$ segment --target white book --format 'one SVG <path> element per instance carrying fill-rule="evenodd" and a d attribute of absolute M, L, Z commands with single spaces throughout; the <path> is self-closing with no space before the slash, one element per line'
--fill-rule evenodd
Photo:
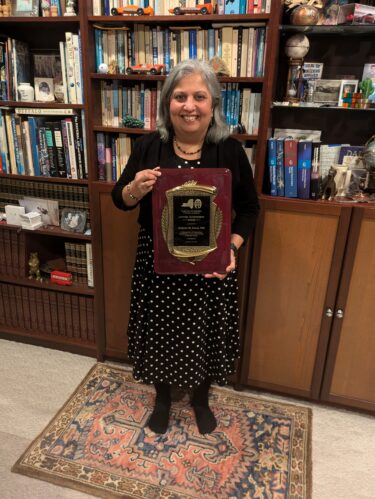
<path fill-rule="evenodd" d="M 55 116 L 62 115 L 73 115 L 75 114 L 75 110 L 70 108 L 24 108 L 16 107 L 15 110 L 16 114 L 23 115 L 57 115 Z"/>
<path fill-rule="evenodd" d="M 246 77 L 247 71 L 248 50 L 249 34 L 249 30 L 248 28 L 244 28 L 242 32 L 242 49 L 241 58 L 240 73 L 240 77 Z"/>
<path fill-rule="evenodd" d="M 94 277 L 93 264 L 93 260 L 92 243 L 86 243 L 86 252 L 87 272 L 87 283 L 89 287 L 94 287 Z"/>
<path fill-rule="evenodd" d="M 75 152 L 74 139 L 74 133 L 73 124 L 71 119 L 66 119 L 65 121 L 66 125 L 68 145 L 69 157 L 71 176 L 72 179 L 78 179 L 78 171 Z"/>
<path fill-rule="evenodd" d="M 249 117 L 250 109 L 250 103 L 251 89 L 249 88 L 244 88 L 242 92 L 242 105 L 241 118 L 240 116 L 241 124 L 246 127 L 245 128 L 248 133 L 250 133 L 248 130 Z"/>
<path fill-rule="evenodd" d="M 246 77 L 253 77 L 254 75 L 254 57 L 255 49 L 254 51 L 255 43 L 255 31 L 254 27 L 249 29 L 248 48 L 247 69 Z"/>
<path fill-rule="evenodd" d="M 84 163 L 84 178 L 88 178 L 88 167 L 87 148 L 86 129 L 86 125 L 84 109 L 81 112 L 82 136 L 83 143 Z"/>
<path fill-rule="evenodd" d="M 98 16 L 102 15 L 102 9 L 101 0 L 93 0 L 93 14 L 94 16 Z"/>
<path fill-rule="evenodd" d="M 144 46 L 145 54 L 145 63 L 148 64 L 152 64 L 152 48 L 151 31 L 150 26 L 146 25 L 144 27 L 144 32 L 145 48 Z"/>
<path fill-rule="evenodd" d="M 64 102 L 65 103 L 69 103 L 68 94 L 67 82 L 66 63 L 66 53 L 65 44 L 62 40 L 59 44 L 60 55 L 61 63 L 61 69 L 63 82 Z"/>
<path fill-rule="evenodd" d="M 189 32 L 188 30 L 184 30 L 181 34 L 181 60 L 185 60 L 189 59 Z"/>
<path fill-rule="evenodd" d="M 250 101 L 249 114 L 247 126 L 246 128 L 249 134 L 253 134 L 254 115 L 255 105 L 255 93 L 251 93 L 250 97 Z"/>
<path fill-rule="evenodd" d="M 226 65 L 231 75 L 232 61 L 232 46 L 233 32 L 233 28 L 226 26 L 222 28 L 221 45 L 222 59 Z"/>
<path fill-rule="evenodd" d="M 82 66 L 80 42 L 80 35 L 76 34 L 73 34 L 73 46 L 74 68 L 74 76 L 76 92 L 77 103 L 82 105 L 83 101 L 83 87 L 81 71 Z"/>
<path fill-rule="evenodd" d="M 24 120 L 22 123 L 24 129 L 25 139 L 26 149 L 28 168 L 28 175 L 34 176 L 35 174 L 35 170 L 33 162 L 33 156 L 31 146 L 31 141 L 29 124 L 28 120 Z"/>
<path fill-rule="evenodd" d="M 238 51 L 238 37 L 239 31 L 235 28 L 232 32 L 232 55 L 230 71 L 230 76 L 235 77 L 237 76 L 237 71 Z"/>
<path fill-rule="evenodd" d="M 259 131 L 260 112 L 261 104 L 261 94 L 259 93 L 255 93 L 254 105 L 253 122 L 253 128 L 252 132 L 254 135 L 258 135 Z"/>
<path fill-rule="evenodd" d="M 138 24 L 140 25 L 134 25 L 138 28 L 136 33 L 138 36 L 138 47 L 138 52 L 135 53 L 138 55 L 138 64 L 143 64 L 146 62 L 145 41 L 145 28 L 143 24 Z"/>
<path fill-rule="evenodd" d="M 66 44 L 66 72 L 67 76 L 68 96 L 70 103 L 77 104 L 77 97 L 75 83 L 74 55 L 73 40 L 73 33 L 69 32 L 65 32 Z"/>

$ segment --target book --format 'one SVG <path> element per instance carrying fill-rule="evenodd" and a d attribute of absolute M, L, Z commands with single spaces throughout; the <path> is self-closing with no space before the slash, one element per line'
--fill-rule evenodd
<path fill-rule="evenodd" d="M 298 140 L 287 137 L 284 141 L 284 148 L 285 188 L 285 197 L 296 198 L 297 196 L 297 168 L 298 146 Z"/>
<path fill-rule="evenodd" d="M 41 116 L 48 115 L 59 116 L 68 115 L 68 116 L 76 114 L 75 110 L 70 108 L 29 108 L 15 107 L 15 113 L 19 115 L 31 115 L 36 116 L 40 115 Z"/>
<path fill-rule="evenodd" d="M 321 145 L 320 142 L 313 142 L 312 147 L 312 163 L 310 183 L 310 195 L 311 199 L 316 200 L 320 198 L 321 183 L 320 162 L 320 149 Z"/>
<path fill-rule="evenodd" d="M 270 184 L 270 192 L 271 196 L 277 196 L 277 190 L 276 167 L 277 158 L 276 153 L 276 139 L 272 137 L 267 140 L 268 148 L 268 165 Z"/>
<path fill-rule="evenodd" d="M 310 199 L 310 180 L 311 176 L 312 154 L 312 142 L 309 140 L 300 140 L 298 143 L 298 161 L 297 178 L 297 182 L 298 198 L 305 199 Z"/>
<path fill-rule="evenodd" d="M 284 139 L 279 137 L 276 141 L 276 176 L 277 196 L 284 196 L 285 192 L 284 181 Z"/>
<path fill-rule="evenodd" d="M 86 254 L 87 272 L 87 285 L 90 287 L 94 287 L 94 278 L 93 265 L 93 261 L 92 244 L 87 242 L 85 246 L 86 250 Z"/>
<path fill-rule="evenodd" d="M 74 54 L 73 37 L 73 32 L 65 32 L 65 55 L 67 83 L 68 93 L 68 98 L 69 102 L 74 104 L 78 103 L 77 98 L 76 86 L 75 79 Z"/>
<path fill-rule="evenodd" d="M 67 173 L 64 150 L 62 132 L 61 127 L 61 123 L 57 121 L 51 123 L 52 127 L 52 131 L 54 136 L 54 145 L 56 149 L 57 173 L 60 178 L 67 178 Z"/>
<path fill-rule="evenodd" d="M 54 136 L 54 123 L 50 122 L 45 122 L 44 128 L 45 132 L 46 140 L 47 150 L 49 161 L 49 175 L 52 177 L 58 177 L 59 175 L 58 168 L 57 149 Z"/>

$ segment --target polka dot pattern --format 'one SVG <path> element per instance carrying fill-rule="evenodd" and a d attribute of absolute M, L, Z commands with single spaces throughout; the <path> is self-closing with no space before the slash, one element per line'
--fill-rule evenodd
<path fill-rule="evenodd" d="M 133 375 L 135 379 L 147 383 L 156 383 L 161 382 L 183 388 L 192 388 L 199 385 L 207 376 L 220 385 L 227 383 L 227 376 L 234 372 L 234 362 L 239 355 L 237 283 L 236 272 L 231 273 L 225 280 L 207 279 L 198 274 L 175 275 L 164 275 L 156 274 L 153 269 L 153 248 L 151 236 L 142 228 L 139 235 L 137 255 L 133 276 L 130 320 L 128 328 L 129 346 L 129 355 L 134 363 Z"/>

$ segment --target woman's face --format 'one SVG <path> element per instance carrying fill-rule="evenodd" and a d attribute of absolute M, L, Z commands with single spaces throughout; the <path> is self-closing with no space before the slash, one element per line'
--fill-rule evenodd
<path fill-rule="evenodd" d="M 210 123 L 213 114 L 212 107 L 212 97 L 206 85 L 199 74 L 194 73 L 186 76 L 177 84 L 172 93 L 170 103 L 170 117 L 176 135 L 182 139 L 192 137 L 201 140 L 205 135 Z"/>

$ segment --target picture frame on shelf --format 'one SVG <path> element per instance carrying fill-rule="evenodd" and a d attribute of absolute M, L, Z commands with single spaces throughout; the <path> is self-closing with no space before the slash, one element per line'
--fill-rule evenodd
<path fill-rule="evenodd" d="M 39 0 L 15 0 L 12 3 L 12 15 L 14 16 L 35 17 L 39 16 Z"/>
<path fill-rule="evenodd" d="M 61 212 L 61 221 L 60 225 L 61 229 L 68 231 L 73 232 L 83 233 L 85 229 L 87 215 L 86 211 L 82 210 L 72 209 L 68 208 L 64 208 Z"/>
<path fill-rule="evenodd" d="M 340 94 L 341 80 L 333 79 L 319 79 L 315 81 L 315 88 L 313 98 L 313 102 L 323 104 L 321 105 L 337 106 Z"/>
<path fill-rule="evenodd" d="M 368 63 L 364 65 L 363 73 L 362 77 L 362 81 L 368 78 L 370 78 L 375 84 L 375 63 Z"/>
<path fill-rule="evenodd" d="M 51 102 L 55 100 L 54 93 L 54 79 L 45 77 L 35 77 L 34 80 L 35 96 L 35 100 L 41 102 Z"/>
<path fill-rule="evenodd" d="M 346 93 L 349 93 L 353 95 L 356 91 L 357 92 L 359 80 L 341 80 L 340 91 L 339 93 L 338 106 L 343 106 L 343 97 L 344 99 Z"/>

